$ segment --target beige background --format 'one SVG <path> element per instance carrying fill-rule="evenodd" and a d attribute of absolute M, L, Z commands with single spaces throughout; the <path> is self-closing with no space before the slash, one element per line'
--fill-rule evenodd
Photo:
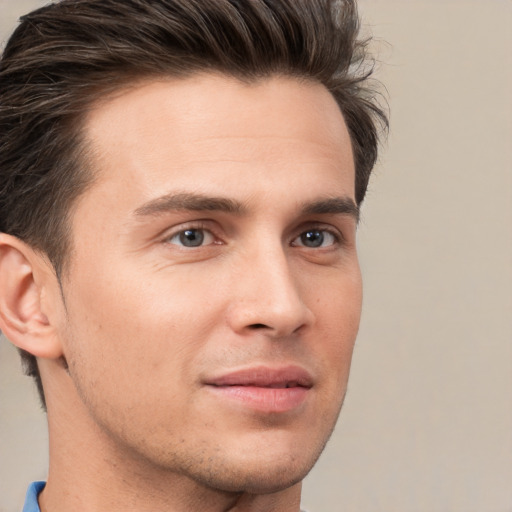
<path fill-rule="evenodd" d="M 349 391 L 341 420 L 324 456 L 305 482 L 304 505 L 313 512 L 512 512 L 512 3 L 508 0 L 359 0 L 365 22 L 379 41 L 377 47 L 382 64 L 379 75 L 388 88 L 392 113 L 391 135 L 368 193 L 359 235 L 365 290 L 363 322 L 355 353 Z M 28 481 L 44 477 L 47 457 L 45 423 L 29 379 L 21 376 L 15 351 L 3 338 L 0 342 L 0 512 L 19 512 Z M 0 0 L 0 36 L 3 41 L 19 14 L 45 2 L 34 0 Z"/>

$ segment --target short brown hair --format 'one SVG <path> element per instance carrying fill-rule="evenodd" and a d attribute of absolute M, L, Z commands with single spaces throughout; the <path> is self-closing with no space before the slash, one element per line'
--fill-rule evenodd
<path fill-rule="evenodd" d="M 14 235 L 46 254 L 60 278 L 70 246 L 69 213 L 74 201 L 94 179 L 87 167 L 81 132 L 84 116 L 95 100 L 133 80 L 154 76 L 186 76 L 201 71 L 216 71 L 245 80 L 253 80 L 276 74 L 295 76 L 321 82 L 331 92 L 343 113 L 352 142 L 356 171 L 356 202 L 362 202 L 377 155 L 379 127 L 387 127 L 387 119 L 368 84 L 371 71 L 364 41 L 358 40 L 359 24 L 355 0 L 61 0 L 24 16 L 6 46 L 0 65 L 0 231 Z M 23 352 L 26 373 L 35 376 L 44 404 L 44 396 L 35 357 Z"/>

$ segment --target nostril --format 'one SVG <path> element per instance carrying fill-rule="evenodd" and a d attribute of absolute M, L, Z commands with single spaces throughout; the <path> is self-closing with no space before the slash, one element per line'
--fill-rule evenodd
<path fill-rule="evenodd" d="M 258 323 L 254 324 L 252 324 L 248 326 L 250 329 L 255 329 L 253 330 L 260 329 L 268 328 L 268 326 L 264 324 Z"/>

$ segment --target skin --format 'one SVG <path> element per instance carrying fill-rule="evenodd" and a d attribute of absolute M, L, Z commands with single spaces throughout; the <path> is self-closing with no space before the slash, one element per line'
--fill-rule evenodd
<path fill-rule="evenodd" d="M 52 350 L 37 353 L 47 398 L 51 459 L 48 483 L 40 498 L 42 512 L 77 511 L 299 511 L 300 482 L 317 460 L 334 426 L 343 400 L 361 311 L 361 280 L 356 249 L 356 217 L 354 205 L 354 164 L 348 132 L 336 102 L 322 85 L 278 76 L 247 85 L 226 76 L 207 74 L 180 80 L 155 80 L 138 84 L 98 103 L 87 118 L 84 132 L 91 148 L 96 181 L 80 198 L 72 210 L 72 249 L 61 289 L 51 271 L 42 271 L 37 286 L 40 317 L 47 327 Z M 257 366 L 271 369 L 295 366 L 307 372 L 312 380 L 301 403 L 281 412 L 227 397 L 206 383 L 220 375 Z M 189 229 L 195 240 L 204 236 L 201 246 L 184 247 L 183 231 Z M 311 246 L 305 234 L 323 237 L 321 246 Z M 204 198 L 217 198 L 205 209 Z"/>

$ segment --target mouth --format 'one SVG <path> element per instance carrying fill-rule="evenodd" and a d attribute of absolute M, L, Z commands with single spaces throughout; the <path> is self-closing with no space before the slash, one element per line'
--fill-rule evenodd
<path fill-rule="evenodd" d="M 313 386 L 313 379 L 307 371 L 300 367 L 292 366 L 278 368 L 260 367 L 262 366 L 239 370 L 208 379 L 205 383 L 208 389 L 222 399 L 231 403 L 260 412 L 271 413 L 284 413 L 298 408 L 304 404 Z"/>

